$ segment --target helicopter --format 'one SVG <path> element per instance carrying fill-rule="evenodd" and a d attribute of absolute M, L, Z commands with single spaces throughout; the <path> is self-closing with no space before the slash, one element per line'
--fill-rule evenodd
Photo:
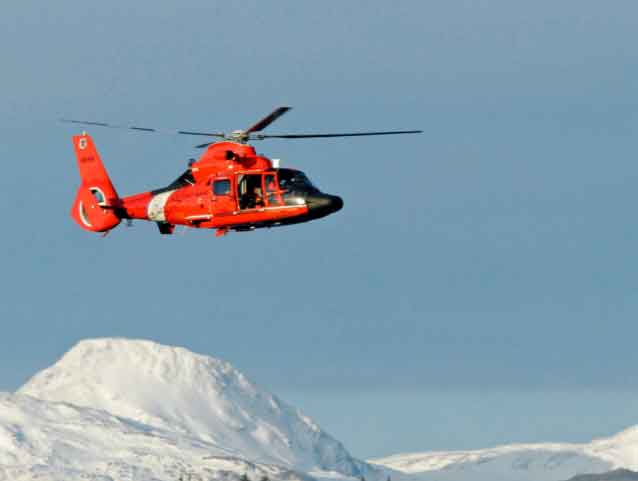
<path fill-rule="evenodd" d="M 343 201 L 339 196 L 322 193 L 302 171 L 290 168 L 281 168 L 277 159 L 270 159 L 257 153 L 248 142 L 269 139 L 295 139 L 369 136 L 422 133 L 417 130 L 340 133 L 266 134 L 262 131 L 292 108 L 283 105 L 245 130 L 235 130 L 230 133 L 181 130 L 169 131 L 154 128 L 61 118 L 61 122 L 145 132 L 166 133 L 217 138 L 217 140 L 200 144 L 194 147 L 206 149 L 197 161 L 192 159 L 186 171 L 165 187 L 124 197 L 119 196 L 108 174 L 92 139 L 86 132 L 72 136 L 81 182 L 71 209 L 71 216 L 79 226 L 86 230 L 106 235 L 123 220 L 129 223 L 134 219 L 155 222 L 161 234 L 171 235 L 177 225 L 201 229 L 215 229 L 216 238 L 232 231 L 239 232 L 302 223 L 318 219 L 339 211 L 343 206 Z"/>

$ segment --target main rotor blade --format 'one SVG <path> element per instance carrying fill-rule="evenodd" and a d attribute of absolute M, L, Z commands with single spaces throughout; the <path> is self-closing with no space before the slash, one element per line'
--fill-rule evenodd
<path fill-rule="evenodd" d="M 291 109 L 291 107 L 283 106 L 276 109 L 267 116 L 262 119 L 252 126 L 247 129 L 244 133 L 247 134 L 254 132 L 262 131 L 264 129 L 269 125 Z"/>
<path fill-rule="evenodd" d="M 174 135 L 176 134 L 200 136 L 219 137 L 225 137 L 225 134 L 220 132 L 204 132 L 180 130 L 150 128 L 137 126 L 111 124 L 102 122 L 67 119 L 62 118 L 58 120 L 65 123 L 81 124 L 79 125 L 97 126 L 118 129 L 131 130 L 145 132 L 149 132 Z"/>
<path fill-rule="evenodd" d="M 194 146 L 194 148 L 199 148 L 197 149 L 205 148 L 217 142 L 206 142 L 208 143 L 199 144 Z"/>
<path fill-rule="evenodd" d="M 419 130 L 407 130 L 405 131 L 390 131 L 368 132 L 344 133 L 329 133 L 323 134 L 319 133 L 301 134 L 254 134 L 251 139 L 259 140 L 271 138 L 293 139 L 310 138 L 321 138 L 344 137 L 370 136 L 385 135 L 408 134 L 415 134 L 424 132 Z"/>

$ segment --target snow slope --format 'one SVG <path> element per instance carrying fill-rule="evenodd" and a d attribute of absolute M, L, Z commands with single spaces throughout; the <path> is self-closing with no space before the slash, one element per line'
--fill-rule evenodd
<path fill-rule="evenodd" d="M 459 481 L 463 480 L 484 481 L 563 481 L 579 473 L 601 473 L 620 467 L 636 470 L 638 466 L 638 427 L 632 427 L 611 438 L 595 440 L 587 444 L 545 444 L 513 445 L 473 451 L 441 452 L 402 454 L 369 461 L 372 463 L 401 473 L 400 478 L 408 478 L 417 481 L 439 480 L 444 481 Z"/>
<path fill-rule="evenodd" d="M 388 474 L 395 481 L 563 481 L 577 474 L 605 472 L 615 468 L 638 469 L 638 427 L 631 428 L 611 438 L 596 440 L 588 444 L 545 444 L 505 446 L 477 451 L 403 454 L 370 461 L 373 465 L 354 459 L 342 445 L 300 412 L 255 385 L 228 363 L 179 348 L 160 345 L 152 342 L 120 339 L 97 339 L 80 342 L 52 366 L 36 375 L 15 394 L 0 393 L 0 481 L 97 480 L 101 481 L 140 480 L 237 481 L 245 473 L 254 481 L 266 476 L 273 481 L 353 480 L 362 476 L 368 481 L 383 481 Z"/>
<path fill-rule="evenodd" d="M 36 375 L 14 395 L 4 395 L 0 400 L 0 479 L 16 479 L 16 473 L 26 471 L 33 477 L 36 470 L 67 468 L 81 474 L 102 473 L 115 479 L 122 479 L 123 473 L 143 472 L 148 478 L 173 479 L 178 466 L 202 474 L 206 469 L 228 471 L 239 474 L 246 471 L 267 473 L 276 479 L 302 479 L 308 471 L 317 476 L 365 476 L 373 480 L 381 476 L 377 470 L 351 456 L 340 443 L 324 432 L 309 418 L 252 383 L 228 363 L 179 348 L 143 341 L 120 339 L 82 340 L 55 364 Z"/>
<path fill-rule="evenodd" d="M 578 475 L 566 481 L 638 481 L 638 473 L 634 471 L 623 469 L 619 469 L 605 473 L 595 474 L 590 474 Z"/>
<path fill-rule="evenodd" d="M 0 481 L 65 480 L 71 481 L 88 480 L 112 481 L 117 480 L 178 480 L 181 475 L 194 481 L 214 479 L 237 481 L 244 472 L 254 481 L 266 476 L 274 480 L 309 481 L 308 476 L 285 467 L 252 463 L 239 458 L 214 456 L 215 447 L 198 439 L 159 429 L 101 411 L 69 404 L 45 401 L 23 395 L 2 394 L 0 398 Z"/>

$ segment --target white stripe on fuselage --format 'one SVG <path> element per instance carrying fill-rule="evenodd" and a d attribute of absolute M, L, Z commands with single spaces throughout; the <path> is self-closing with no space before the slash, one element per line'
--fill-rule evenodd
<path fill-rule="evenodd" d="M 150 220 L 158 222 L 163 222 L 166 220 L 165 213 L 165 206 L 170 196 L 176 190 L 171 190 L 158 194 L 152 198 L 148 205 L 147 210 L 147 215 Z"/>

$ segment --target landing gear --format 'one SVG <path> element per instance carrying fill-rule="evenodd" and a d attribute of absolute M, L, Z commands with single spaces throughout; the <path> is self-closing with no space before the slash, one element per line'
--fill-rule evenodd
<path fill-rule="evenodd" d="M 157 222 L 157 225 L 159 230 L 161 234 L 165 235 L 169 235 L 173 234 L 175 227 L 176 226 L 165 222 Z"/>

